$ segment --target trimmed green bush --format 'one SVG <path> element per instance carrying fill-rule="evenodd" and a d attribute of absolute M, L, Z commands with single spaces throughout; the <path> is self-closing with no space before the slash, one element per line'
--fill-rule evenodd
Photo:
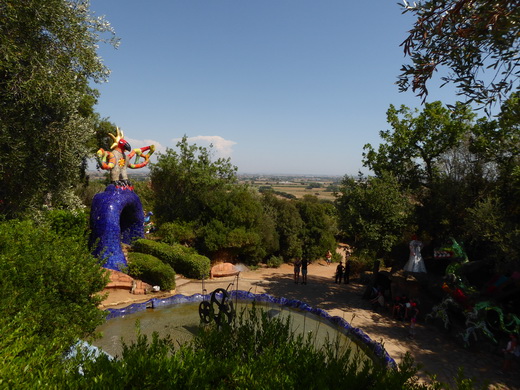
<path fill-rule="evenodd" d="M 168 264 L 178 273 L 190 278 L 202 279 L 209 277 L 210 269 L 210 262 L 209 258 L 198 254 L 194 249 L 185 247 L 179 244 L 169 245 L 168 244 L 145 239 L 139 239 L 134 242 L 133 247 L 133 251 L 148 254 L 156 257 Z"/>
<path fill-rule="evenodd" d="M 66 210 L 50 210 L 43 215 L 54 232 L 60 236 L 75 237 L 84 237 L 88 229 L 88 216 L 84 211 L 78 210 L 74 211 Z"/>
<path fill-rule="evenodd" d="M 182 222 L 168 222 L 161 225 L 157 234 L 161 239 L 161 241 L 170 244 L 170 245 L 178 243 L 191 243 L 195 240 L 196 236 L 195 229 L 195 225 L 192 221 L 191 223 L 180 221 Z"/>
<path fill-rule="evenodd" d="M 272 255 L 267 261 L 267 266 L 271 268 L 279 268 L 284 262 L 282 257 L 280 256 L 276 256 Z"/>
<path fill-rule="evenodd" d="M 188 266 L 193 276 L 185 275 L 189 277 L 193 277 L 198 279 L 209 278 L 211 265 L 210 259 L 205 256 L 196 253 L 190 255 L 185 259 L 186 263 L 186 266 Z"/>
<path fill-rule="evenodd" d="M 156 257 L 148 254 L 132 252 L 128 252 L 128 256 L 129 260 L 128 273 L 131 277 L 137 278 L 151 285 L 158 285 L 161 289 L 166 291 L 175 289 L 175 272 L 173 268 Z"/>

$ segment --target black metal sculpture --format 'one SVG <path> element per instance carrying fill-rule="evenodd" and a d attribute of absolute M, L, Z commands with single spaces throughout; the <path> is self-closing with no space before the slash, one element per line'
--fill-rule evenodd
<path fill-rule="evenodd" d="M 199 315 L 202 322 L 208 324 L 213 320 L 219 327 L 223 324 L 230 324 L 235 312 L 233 303 L 227 291 L 221 287 L 212 292 L 210 301 L 202 301 L 199 306 Z"/>

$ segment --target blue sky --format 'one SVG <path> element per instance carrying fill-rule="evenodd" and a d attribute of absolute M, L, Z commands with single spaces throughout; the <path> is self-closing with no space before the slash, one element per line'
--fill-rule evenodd
<path fill-rule="evenodd" d="M 174 148 L 178 139 L 187 134 L 191 142 L 203 146 L 213 143 L 216 157 L 229 157 L 240 173 L 339 175 L 356 175 L 358 171 L 368 172 L 362 165 L 363 144 L 379 145 L 379 131 L 388 129 L 386 112 L 390 104 L 420 107 L 420 100 L 411 92 L 399 93 L 395 84 L 401 65 L 408 62 L 399 46 L 413 22 L 410 15 L 403 15 L 395 0 L 363 1 L 319 0 L 92 0 L 90 9 L 98 16 L 105 15 L 121 40 L 119 48 L 101 44 L 99 54 L 112 73 L 107 83 L 95 86 L 101 93 L 96 110 L 121 128 L 134 148 L 154 143 L 159 149 Z M 457 99 L 451 89 L 430 87 L 429 101 L 438 100 L 452 104 Z"/>

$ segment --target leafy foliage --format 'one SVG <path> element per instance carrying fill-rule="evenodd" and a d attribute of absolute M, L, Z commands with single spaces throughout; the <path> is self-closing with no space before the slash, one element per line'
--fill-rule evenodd
<path fill-rule="evenodd" d="M 420 186 L 430 187 L 439 173 L 438 161 L 451 148 L 457 146 L 469 129 L 474 116 L 467 106 L 457 104 L 455 109 L 450 110 L 438 102 L 426 103 L 421 113 L 418 109 L 412 110 L 403 105 L 398 109 L 391 105 L 387 113 L 387 120 L 393 130 L 380 131 L 380 136 L 384 142 L 380 144 L 377 151 L 369 144 L 364 145 L 363 165 L 371 169 L 379 177 L 383 171 L 392 172 L 397 179 L 405 186 L 416 188 Z"/>
<path fill-rule="evenodd" d="M 139 197 L 143 206 L 143 210 L 147 212 L 147 211 L 151 211 L 154 209 L 155 195 L 151 185 L 150 181 L 132 181 L 133 187 L 134 185 L 134 190 Z"/>
<path fill-rule="evenodd" d="M 151 255 L 156 257 L 172 267 L 175 271 L 187 277 L 200 279 L 209 277 L 210 266 L 210 262 L 207 257 L 197 254 L 195 250 L 183 246 L 179 244 L 168 245 L 168 244 L 145 239 L 139 239 L 134 242 L 132 248 L 133 251 Z"/>
<path fill-rule="evenodd" d="M 81 205 L 73 190 L 83 173 L 85 158 L 89 153 L 84 146 L 94 134 L 95 117 L 93 110 L 97 93 L 90 86 L 90 81 L 102 81 L 109 73 L 96 53 L 101 34 L 112 32 L 109 24 L 104 19 L 91 17 L 87 2 L 79 0 L 20 1 L 6 0 L 0 6 L 2 21 L 0 28 L 0 87 L 0 147 L 3 152 L 0 156 L 0 212 L 10 217 L 32 213 L 43 206 L 76 208 Z"/>
<path fill-rule="evenodd" d="M 188 144 L 185 136 L 178 144 L 179 152 L 168 150 L 166 154 L 159 157 L 158 162 L 152 169 L 152 182 L 155 193 L 155 211 L 162 224 L 168 223 L 168 231 L 161 227 L 159 233 L 165 233 L 165 240 L 177 240 L 193 244 L 201 253 L 211 256 L 238 259 L 250 264 L 256 264 L 270 254 L 277 244 L 274 234 L 274 223 L 263 211 L 259 196 L 247 186 L 236 184 L 235 169 L 228 160 L 220 159 L 211 162 L 211 151 L 206 148 Z"/>
<path fill-rule="evenodd" d="M 301 200 L 297 201 L 296 206 L 303 222 L 303 227 L 301 235 L 303 244 L 302 247 L 303 256 L 312 261 L 323 257 L 327 250 L 335 246 L 336 242 L 335 235 L 336 231 L 335 216 L 335 210 L 333 204 L 326 202 L 320 202 L 317 197 L 311 195 L 307 195 Z"/>
<path fill-rule="evenodd" d="M 264 193 L 262 200 L 264 211 L 275 223 L 276 234 L 278 242 L 278 248 L 275 249 L 275 253 L 285 259 L 290 259 L 302 256 L 302 241 L 301 234 L 303 227 L 303 221 L 301 217 L 294 201 L 289 201 L 278 198 L 271 193 Z"/>
<path fill-rule="evenodd" d="M 360 249 L 367 249 L 376 254 L 388 253 L 401 240 L 403 232 L 409 224 L 413 208 L 408 197 L 402 191 L 395 177 L 387 172 L 383 172 L 381 177 L 355 178 L 346 176 L 342 182 L 339 196 L 336 201 L 339 218 L 339 226 L 342 233 L 353 246 Z"/>
<path fill-rule="evenodd" d="M 163 262 L 159 259 L 151 255 L 133 252 L 129 252 L 128 255 L 129 262 L 128 269 L 128 274 L 145 282 L 152 285 L 158 285 L 163 291 L 167 291 L 175 289 L 175 272 L 171 266 Z"/>
<path fill-rule="evenodd" d="M 189 245 L 193 243 L 196 238 L 195 222 L 190 222 L 177 221 L 173 222 L 167 222 L 162 224 L 159 230 L 158 234 L 161 238 L 161 241 L 167 243 L 171 245 L 176 243 L 187 244 Z"/>
<path fill-rule="evenodd" d="M 212 216 L 205 213 L 229 188 L 230 184 L 236 183 L 236 167 L 232 166 L 229 159 L 217 159 L 214 163 L 211 159 L 211 152 L 206 148 L 188 144 L 186 135 L 177 144 L 179 152 L 168 148 L 165 154 L 159 155 L 157 163 L 151 167 L 151 173 L 152 187 L 155 193 L 155 200 L 154 211 L 161 222 L 172 222 L 178 220 L 189 222 L 193 221 L 207 222 Z"/>
<path fill-rule="evenodd" d="M 404 0 L 403 13 L 412 13 L 416 20 L 406 39 L 402 44 L 405 54 L 411 58 L 412 65 L 403 65 L 398 82 L 401 92 L 410 88 L 425 100 L 428 93 L 427 83 L 438 69 L 446 67 L 450 73 L 440 78 L 446 83 L 454 83 L 460 95 L 465 95 L 469 101 L 488 106 L 505 98 L 511 92 L 517 90 L 520 71 L 518 59 L 520 30 L 520 13 L 517 0 L 488 1 L 484 0 L 471 1 L 463 0 L 424 0 L 410 5 Z"/>
<path fill-rule="evenodd" d="M 258 195 L 248 187 L 240 185 L 235 185 L 215 203 L 212 210 L 214 217 L 210 222 L 201 227 L 198 240 L 203 251 L 212 253 L 221 252 L 226 252 L 233 258 L 237 258 L 249 264 L 256 264 L 265 258 L 277 246 L 274 223 L 270 217 L 265 215 Z"/>
<path fill-rule="evenodd" d="M 517 268 L 518 260 L 520 253 L 520 227 L 509 218 L 504 207 L 497 198 L 491 196 L 478 202 L 467 210 L 468 214 L 464 222 L 466 242 L 473 248 L 473 252 L 479 252 L 481 258 L 494 261 L 498 272 L 506 272 L 509 270 Z"/>
<path fill-rule="evenodd" d="M 267 261 L 267 266 L 273 268 L 279 268 L 284 262 L 283 258 L 279 256 L 274 256 L 274 255 L 270 257 L 269 258 Z"/>
<path fill-rule="evenodd" d="M 44 215 L 46 220 L 49 222 L 50 226 L 55 233 L 60 236 L 77 237 L 86 237 L 88 230 L 88 216 L 86 212 L 81 210 L 70 211 L 68 210 L 61 210 L 50 210 Z"/>
<path fill-rule="evenodd" d="M 55 374 L 61 362 L 61 355 L 76 339 L 93 333 L 96 327 L 104 321 L 104 313 L 97 308 L 102 299 L 97 293 L 103 289 L 107 282 L 105 271 L 97 264 L 97 260 L 88 252 L 86 240 L 83 234 L 73 235 L 74 229 L 70 229 L 67 235 L 56 234 L 47 224 L 13 220 L 0 222 L 0 294 L 2 298 L 0 302 L 0 332 L 3 336 L 0 341 L 2 364 L 0 368 L 0 387 L 15 388 L 31 388 L 39 381 Z"/>

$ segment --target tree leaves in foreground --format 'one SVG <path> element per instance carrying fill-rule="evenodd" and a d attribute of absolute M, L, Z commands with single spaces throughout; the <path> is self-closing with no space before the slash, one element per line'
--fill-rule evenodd
<path fill-rule="evenodd" d="M 328 341 L 323 348 L 318 348 L 312 335 L 304 337 L 295 333 L 289 320 L 272 317 L 266 312 L 252 309 L 248 315 L 239 315 L 234 324 L 220 328 L 212 326 L 202 328 L 191 343 L 177 348 L 174 340 L 159 338 L 156 332 L 151 339 L 141 334 L 135 343 L 123 347 L 122 356 L 114 361 L 102 356 L 95 361 L 87 360 L 80 361 L 83 373 L 74 375 L 74 371 L 62 381 L 70 388 L 87 388 L 92 387 L 116 389 L 134 388 L 231 389 L 330 389 L 338 388 L 353 389 L 437 389 L 450 387 L 433 380 L 431 385 L 419 383 L 416 376 L 417 370 L 410 356 L 405 356 L 398 370 L 386 369 L 354 354 L 353 349 L 341 347 L 336 342 Z M 466 384 L 458 389 L 472 389 L 472 381 L 463 378 Z"/>
<path fill-rule="evenodd" d="M 447 108 L 439 101 L 426 104 L 421 112 L 417 109 L 413 110 L 403 105 L 399 109 L 391 105 L 387 112 L 387 120 L 393 130 L 380 131 L 380 136 L 383 141 L 376 150 L 369 144 L 364 145 L 363 165 L 374 171 L 377 177 L 384 171 L 392 172 L 402 185 L 417 188 L 423 186 L 430 187 L 439 174 L 439 161 L 446 152 L 458 145 L 471 128 L 475 116 L 468 106 L 457 104 L 453 111 Z"/>
<path fill-rule="evenodd" d="M 443 82 L 454 84 L 459 94 L 467 97 L 469 102 L 474 102 L 481 106 L 490 106 L 505 99 L 511 92 L 517 92 L 519 88 L 520 66 L 519 56 L 520 48 L 520 7 L 517 0 L 499 0 L 495 1 L 481 0 L 425 0 L 409 3 L 405 0 L 402 13 L 412 13 L 416 20 L 406 39 L 402 44 L 405 53 L 412 61 L 412 65 L 403 65 L 398 83 L 400 91 L 405 91 L 410 88 L 425 100 L 428 93 L 427 83 L 439 69 L 448 68 L 441 78 Z"/>
<path fill-rule="evenodd" d="M 104 80 L 109 73 L 97 53 L 97 47 L 103 33 L 112 34 L 110 26 L 103 18 L 92 17 L 86 0 L 3 0 L 0 4 L 0 54 L 0 124 L 0 183 L 0 212 L 11 218 L 30 213 L 44 205 L 56 207 L 77 207 L 81 204 L 73 191 L 80 178 L 84 160 L 88 153 L 87 142 L 94 134 L 94 123 L 96 117 L 93 111 L 97 92 L 90 87 L 90 83 Z"/>
<path fill-rule="evenodd" d="M 102 299 L 96 294 L 106 286 L 105 272 L 89 252 L 85 235 L 73 230 L 66 233 L 57 234 L 45 223 L 12 220 L 0 222 L 0 326 L 0 361 L 0 388 L 34 388 L 38 380 L 50 377 L 60 371 L 62 355 L 77 339 L 93 333 L 96 327 L 103 322 L 104 313 L 97 308 Z M 57 231 L 68 224 L 60 213 L 53 226 Z"/>

